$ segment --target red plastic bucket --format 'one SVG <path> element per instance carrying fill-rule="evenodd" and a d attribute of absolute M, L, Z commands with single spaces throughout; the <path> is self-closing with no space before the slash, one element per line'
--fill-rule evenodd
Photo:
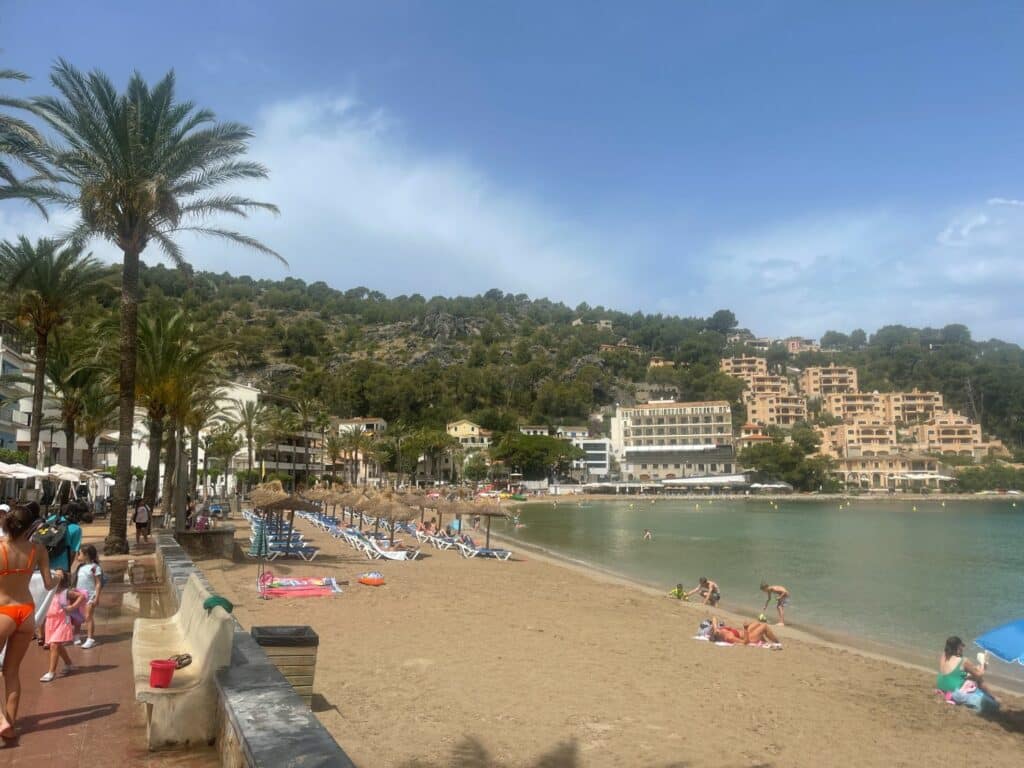
<path fill-rule="evenodd" d="M 169 660 L 152 660 L 150 663 L 151 668 L 150 679 L 150 686 L 156 688 L 167 688 L 170 686 L 176 666 L 176 662 Z"/>

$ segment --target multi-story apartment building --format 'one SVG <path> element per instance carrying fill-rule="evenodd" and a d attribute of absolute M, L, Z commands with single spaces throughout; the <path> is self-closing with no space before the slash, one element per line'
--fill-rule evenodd
<path fill-rule="evenodd" d="M 767 374 L 750 376 L 746 380 L 746 389 L 743 396 L 778 395 L 784 395 L 791 394 L 792 391 L 789 380 L 784 376 Z"/>
<path fill-rule="evenodd" d="M 0 368 L 0 415 L 0 447 L 10 449 L 18 449 L 18 429 L 28 430 L 31 408 L 32 385 L 17 379 L 32 377 L 34 370 L 34 361 L 32 355 L 7 333 L 5 328 L 0 327 Z"/>
<path fill-rule="evenodd" d="M 731 473 L 735 464 L 730 405 L 724 401 L 694 402 L 656 401 L 617 409 L 613 433 L 620 435 L 624 475 L 626 480 L 662 480 L 697 475 Z"/>
<path fill-rule="evenodd" d="M 747 381 L 753 376 L 768 376 L 768 371 L 766 358 L 751 356 L 721 358 L 720 365 L 720 370 L 725 373 Z"/>
<path fill-rule="evenodd" d="M 802 395 L 786 394 L 765 394 L 755 395 L 745 399 L 747 406 L 749 421 L 764 426 L 774 425 L 783 426 L 790 426 L 796 423 L 807 419 L 807 409 L 806 400 Z"/>
<path fill-rule="evenodd" d="M 466 452 L 488 448 L 492 443 L 492 432 L 466 419 L 461 419 L 447 425 L 447 433 L 458 441 Z"/>
<path fill-rule="evenodd" d="M 985 454 L 989 447 L 982 437 L 981 426 L 972 422 L 967 416 L 951 411 L 938 411 L 930 419 L 913 430 L 917 440 L 916 449 L 926 453 L 937 453 L 979 457 Z"/>
<path fill-rule="evenodd" d="M 880 402 L 880 395 L 876 393 L 844 392 L 825 395 L 822 399 L 822 411 L 845 421 L 861 418 L 883 418 L 883 413 Z"/>
<path fill-rule="evenodd" d="M 573 468 L 584 473 L 586 479 L 604 478 L 608 476 L 611 467 L 612 449 L 611 439 L 603 437 L 588 437 L 586 438 L 575 438 L 571 441 L 573 445 L 583 450 L 585 454 L 583 458 L 573 462 Z"/>
<path fill-rule="evenodd" d="M 878 395 L 882 418 L 886 421 L 898 424 L 911 424 L 920 422 L 930 419 L 938 412 L 943 410 L 944 404 L 942 393 L 931 391 L 920 391 L 916 388 L 909 392 L 901 392 L 883 393 Z"/>
<path fill-rule="evenodd" d="M 804 369 L 800 376 L 800 389 L 806 395 L 812 397 L 823 397 L 835 393 L 858 392 L 858 376 L 856 368 L 848 366 L 838 366 L 834 364 L 823 367 L 815 366 Z"/>
<path fill-rule="evenodd" d="M 866 417 L 860 417 L 852 422 L 819 429 L 822 439 L 819 453 L 836 458 L 845 458 L 861 456 L 891 455 L 899 452 L 899 447 L 896 428 L 893 424 Z"/>

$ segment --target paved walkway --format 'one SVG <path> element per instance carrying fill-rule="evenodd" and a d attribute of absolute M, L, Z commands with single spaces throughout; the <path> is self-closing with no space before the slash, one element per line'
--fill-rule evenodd
<path fill-rule="evenodd" d="M 103 559 L 109 582 L 102 595 L 97 617 L 97 647 L 87 650 L 70 646 L 69 653 L 78 671 L 47 684 L 37 682 L 48 665 L 48 653 L 34 644 L 29 650 L 21 669 L 23 691 L 18 726 L 22 735 L 18 741 L 0 743 L 0 768 L 49 765 L 73 768 L 121 767 L 158 768 L 182 767 L 211 768 L 220 765 L 215 750 L 151 753 L 146 749 L 145 728 L 141 706 L 135 702 L 131 657 L 131 624 L 138 615 L 163 615 L 162 592 L 153 582 L 131 584 L 125 580 L 125 558 Z M 143 579 L 152 579 L 152 558 L 147 558 L 150 567 L 136 574 Z"/>

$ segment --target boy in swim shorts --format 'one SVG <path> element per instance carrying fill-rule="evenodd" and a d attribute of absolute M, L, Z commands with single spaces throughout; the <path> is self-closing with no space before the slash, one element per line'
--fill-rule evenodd
<path fill-rule="evenodd" d="M 790 596 L 788 589 L 780 585 L 770 585 L 763 581 L 760 587 L 761 591 L 766 592 L 768 596 L 765 605 L 764 610 L 766 610 L 772 599 L 772 597 L 776 597 L 777 610 L 779 617 L 778 626 L 784 626 L 784 609 L 788 604 Z"/>

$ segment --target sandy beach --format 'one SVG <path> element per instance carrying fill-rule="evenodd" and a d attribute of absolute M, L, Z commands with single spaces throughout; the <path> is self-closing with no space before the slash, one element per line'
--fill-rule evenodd
<path fill-rule="evenodd" d="M 817 766 L 1020 765 L 1024 747 L 1024 700 L 1003 694 L 1005 717 L 989 721 L 940 702 L 933 694 L 934 672 L 818 641 L 793 627 L 780 628 L 785 650 L 717 646 L 691 639 L 707 610 L 609 576 L 566 565 L 532 552 L 520 552 L 513 561 L 465 560 L 456 553 L 426 550 L 427 559 L 414 563 L 370 562 L 347 546 L 300 522 L 301 529 L 325 550 L 314 563 L 274 562 L 268 568 L 278 575 L 331 575 L 351 581 L 344 594 L 333 598 L 259 600 L 255 588 L 256 563 L 200 562 L 214 588 L 230 598 L 243 625 L 309 624 L 321 636 L 313 710 L 358 764 L 368 766 Z M 387 584 L 377 589 L 356 584 L 357 574 L 368 569 L 384 572 Z"/>

